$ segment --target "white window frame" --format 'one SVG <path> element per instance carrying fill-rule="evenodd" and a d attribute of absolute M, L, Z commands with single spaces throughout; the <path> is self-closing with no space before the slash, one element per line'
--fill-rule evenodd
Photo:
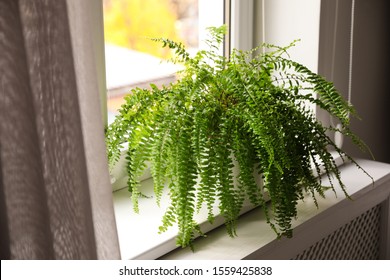
<path fill-rule="evenodd" d="M 128 197 L 126 186 L 126 176 L 123 157 L 122 162 L 119 163 L 114 171 L 114 179 L 112 180 L 114 191 L 114 206 L 116 213 L 117 224 L 119 239 L 121 246 L 122 258 L 127 259 L 155 259 L 176 248 L 175 242 L 176 230 L 174 227 L 163 236 L 157 235 L 158 227 L 161 223 L 161 217 L 164 210 L 157 207 L 154 199 L 144 199 L 139 206 L 141 214 L 135 214 L 132 210 L 131 201 Z M 278 6 L 282 0 L 260 0 L 255 2 L 254 0 L 225 0 L 226 10 L 231 12 L 230 17 L 225 14 L 225 20 L 228 19 L 229 33 L 227 40 L 230 46 L 225 50 L 225 54 L 233 48 L 244 50 L 248 50 L 262 42 L 272 43 L 282 45 L 286 45 L 296 38 L 296 35 L 290 33 L 291 38 L 287 38 L 288 42 L 268 42 L 268 33 L 267 24 L 272 17 L 267 18 L 267 11 Z M 140 178 L 144 187 L 143 191 L 152 196 L 153 183 L 152 183 L 150 171 L 146 170 L 145 174 Z M 98 50 L 97 64 L 102 83 L 105 84 L 104 67 L 104 52 Z M 206 219 L 203 217 L 202 225 L 205 232 L 215 228 L 223 224 L 223 220 L 217 218 L 213 225 L 206 223 Z M 103 26 L 102 18 L 96 17 L 97 34 L 102 32 Z M 107 114 L 106 104 L 107 96 L 103 93 L 101 97 L 102 107 L 103 113 Z M 298 0 L 293 3 L 299 2 L 306 5 L 308 2 L 320 4 L 320 0 Z M 317 70 L 317 65 L 315 61 L 309 68 Z M 293 59 L 300 61 L 299 55 L 292 54 Z M 97 36 L 99 43 L 104 46 L 102 37 Z M 249 206 L 242 211 L 244 213 L 254 208 Z M 317 63 L 318 61 L 318 40 L 316 44 L 317 52 Z M 311 64 L 304 60 L 302 63 L 306 65 Z M 136 249 L 140 244 L 143 249 Z M 237 32 L 240 30 L 247 30 L 247 32 Z M 302 7 L 297 10 L 306 11 Z M 136 234 L 128 236 L 129 232 Z M 149 236 L 148 231 L 154 232 Z M 105 117 L 105 124 L 107 124 L 107 117 Z M 148 236 L 148 240 L 145 240 L 145 236 Z M 261 16 L 254 16 L 254 13 Z M 303 51 L 307 55 L 307 50 Z M 296 47 L 299 49 L 301 44 Z"/>

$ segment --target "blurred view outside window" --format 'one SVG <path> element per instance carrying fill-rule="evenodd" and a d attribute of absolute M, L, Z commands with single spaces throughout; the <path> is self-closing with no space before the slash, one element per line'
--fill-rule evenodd
<path fill-rule="evenodd" d="M 108 116 L 108 123 L 112 122 L 117 111 L 123 102 L 124 95 L 129 94 L 131 89 L 136 87 L 147 88 L 151 82 L 159 86 L 166 85 L 174 81 L 176 77 L 175 73 L 180 69 L 180 66 L 164 61 L 171 56 L 169 49 L 160 47 L 162 45 L 149 39 L 154 38 L 167 38 L 177 41 L 183 42 L 190 52 L 194 52 L 202 47 L 201 43 L 205 35 L 205 28 L 209 26 L 220 26 L 223 22 L 223 0 L 103 0 L 104 14 L 105 49 L 107 86 L 108 90 L 107 98 Z"/>

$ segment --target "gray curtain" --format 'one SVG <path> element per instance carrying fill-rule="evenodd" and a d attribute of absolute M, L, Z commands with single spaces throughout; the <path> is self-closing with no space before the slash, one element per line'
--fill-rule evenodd
<path fill-rule="evenodd" d="M 88 26 L 71 23 L 68 15 L 78 2 L 85 6 L 88 1 L 42 0 L 0 0 L 0 219 L 0 259 L 119 259 L 119 249 L 115 225 L 111 193 L 105 155 L 103 127 L 100 109 L 98 84 L 92 57 L 87 56 L 88 38 L 78 38 L 73 32 L 81 27 L 81 31 L 88 32 Z"/>

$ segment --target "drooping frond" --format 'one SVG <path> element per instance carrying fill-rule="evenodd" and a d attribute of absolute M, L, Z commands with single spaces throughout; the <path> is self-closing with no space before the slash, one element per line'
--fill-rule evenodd
<path fill-rule="evenodd" d="M 209 29 L 211 37 L 206 41 L 210 49 L 200 51 L 191 57 L 182 44 L 166 39 L 157 39 L 163 46 L 173 49 L 176 57 L 172 60 L 185 66 L 178 81 L 163 88 L 135 89 L 127 97 L 115 120 L 106 130 L 106 141 L 110 167 L 114 166 L 125 149 L 129 188 L 131 193 L 135 210 L 138 210 L 139 184 L 138 178 L 149 163 L 151 167 L 157 204 L 167 188 L 170 203 L 162 218 L 161 233 L 177 223 L 178 229 L 177 245 L 182 246 L 192 245 L 193 238 L 202 234 L 195 215 L 205 206 L 209 220 L 212 224 L 216 214 L 224 217 L 228 235 L 236 236 L 236 223 L 245 200 L 249 200 L 254 205 L 262 207 L 268 222 L 278 236 L 292 236 L 292 220 L 298 215 L 297 204 L 307 191 L 317 204 L 318 197 L 326 197 L 321 180 L 317 175 L 323 169 L 333 190 L 338 186 L 349 196 L 341 179 L 340 172 L 328 148 L 337 151 L 343 159 L 348 160 L 360 167 L 354 159 L 339 148 L 328 136 L 328 131 L 337 131 L 348 137 L 361 148 L 366 148 L 363 142 L 349 129 L 350 117 L 356 116 L 355 109 L 344 100 L 332 83 L 288 57 L 288 48 L 293 46 L 295 42 L 287 47 L 263 45 L 246 52 L 234 50 L 229 58 L 220 55 L 218 49 L 223 39 L 225 27 Z M 307 104 L 319 106 L 341 121 L 341 127 L 325 127 L 317 120 Z M 268 50 L 264 53 L 258 53 L 263 48 Z M 271 207 L 267 203 L 269 196 Z"/>

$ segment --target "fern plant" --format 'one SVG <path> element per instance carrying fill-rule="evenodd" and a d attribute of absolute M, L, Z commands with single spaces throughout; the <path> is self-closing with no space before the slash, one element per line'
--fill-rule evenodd
<path fill-rule="evenodd" d="M 128 95 L 115 120 L 106 130 L 106 142 L 111 169 L 118 160 L 124 144 L 128 144 L 126 155 L 127 182 L 135 210 L 138 211 L 138 199 L 141 194 L 138 178 L 146 167 L 146 161 L 151 163 L 155 194 L 159 204 L 164 188 L 169 190 L 170 204 L 162 218 L 161 233 L 174 224 L 178 225 L 177 244 L 184 247 L 191 244 L 200 229 L 194 218 L 201 207 L 207 207 L 209 223 L 214 221 L 213 207 L 217 203 L 220 213 L 224 218 L 228 234 L 235 237 L 236 222 L 245 199 L 264 209 L 268 222 L 278 236 L 292 236 L 291 220 L 297 216 L 297 203 L 307 191 L 316 200 L 318 196 L 325 197 L 321 181 L 313 172 L 312 163 L 319 173 L 320 168 L 324 169 L 333 190 L 336 181 L 348 197 L 337 166 L 328 150 L 333 149 L 345 160 L 353 162 L 360 168 L 356 161 L 338 147 L 327 134 L 328 131 L 337 131 L 350 138 L 361 148 L 365 148 L 364 144 L 349 128 L 349 116 L 356 115 L 354 108 L 344 100 L 332 84 L 306 67 L 288 58 L 287 51 L 295 42 L 287 47 L 264 45 L 247 52 L 233 50 L 229 58 L 219 55 L 218 48 L 223 40 L 225 30 L 224 26 L 210 29 L 209 49 L 200 51 L 191 57 L 182 44 L 166 39 L 155 40 L 175 51 L 174 62 L 183 64 L 185 68 L 180 74 L 178 81 L 160 89 L 151 84 L 151 89 L 135 89 Z M 322 125 L 308 107 L 309 102 L 327 111 L 341 123 L 341 128 Z M 259 187 L 254 176 L 262 176 L 263 184 Z M 265 192 L 269 195 L 271 208 L 266 207 Z M 264 46 L 270 51 L 258 54 L 258 50 Z M 238 175 L 234 176 L 235 165 L 239 170 Z"/>

